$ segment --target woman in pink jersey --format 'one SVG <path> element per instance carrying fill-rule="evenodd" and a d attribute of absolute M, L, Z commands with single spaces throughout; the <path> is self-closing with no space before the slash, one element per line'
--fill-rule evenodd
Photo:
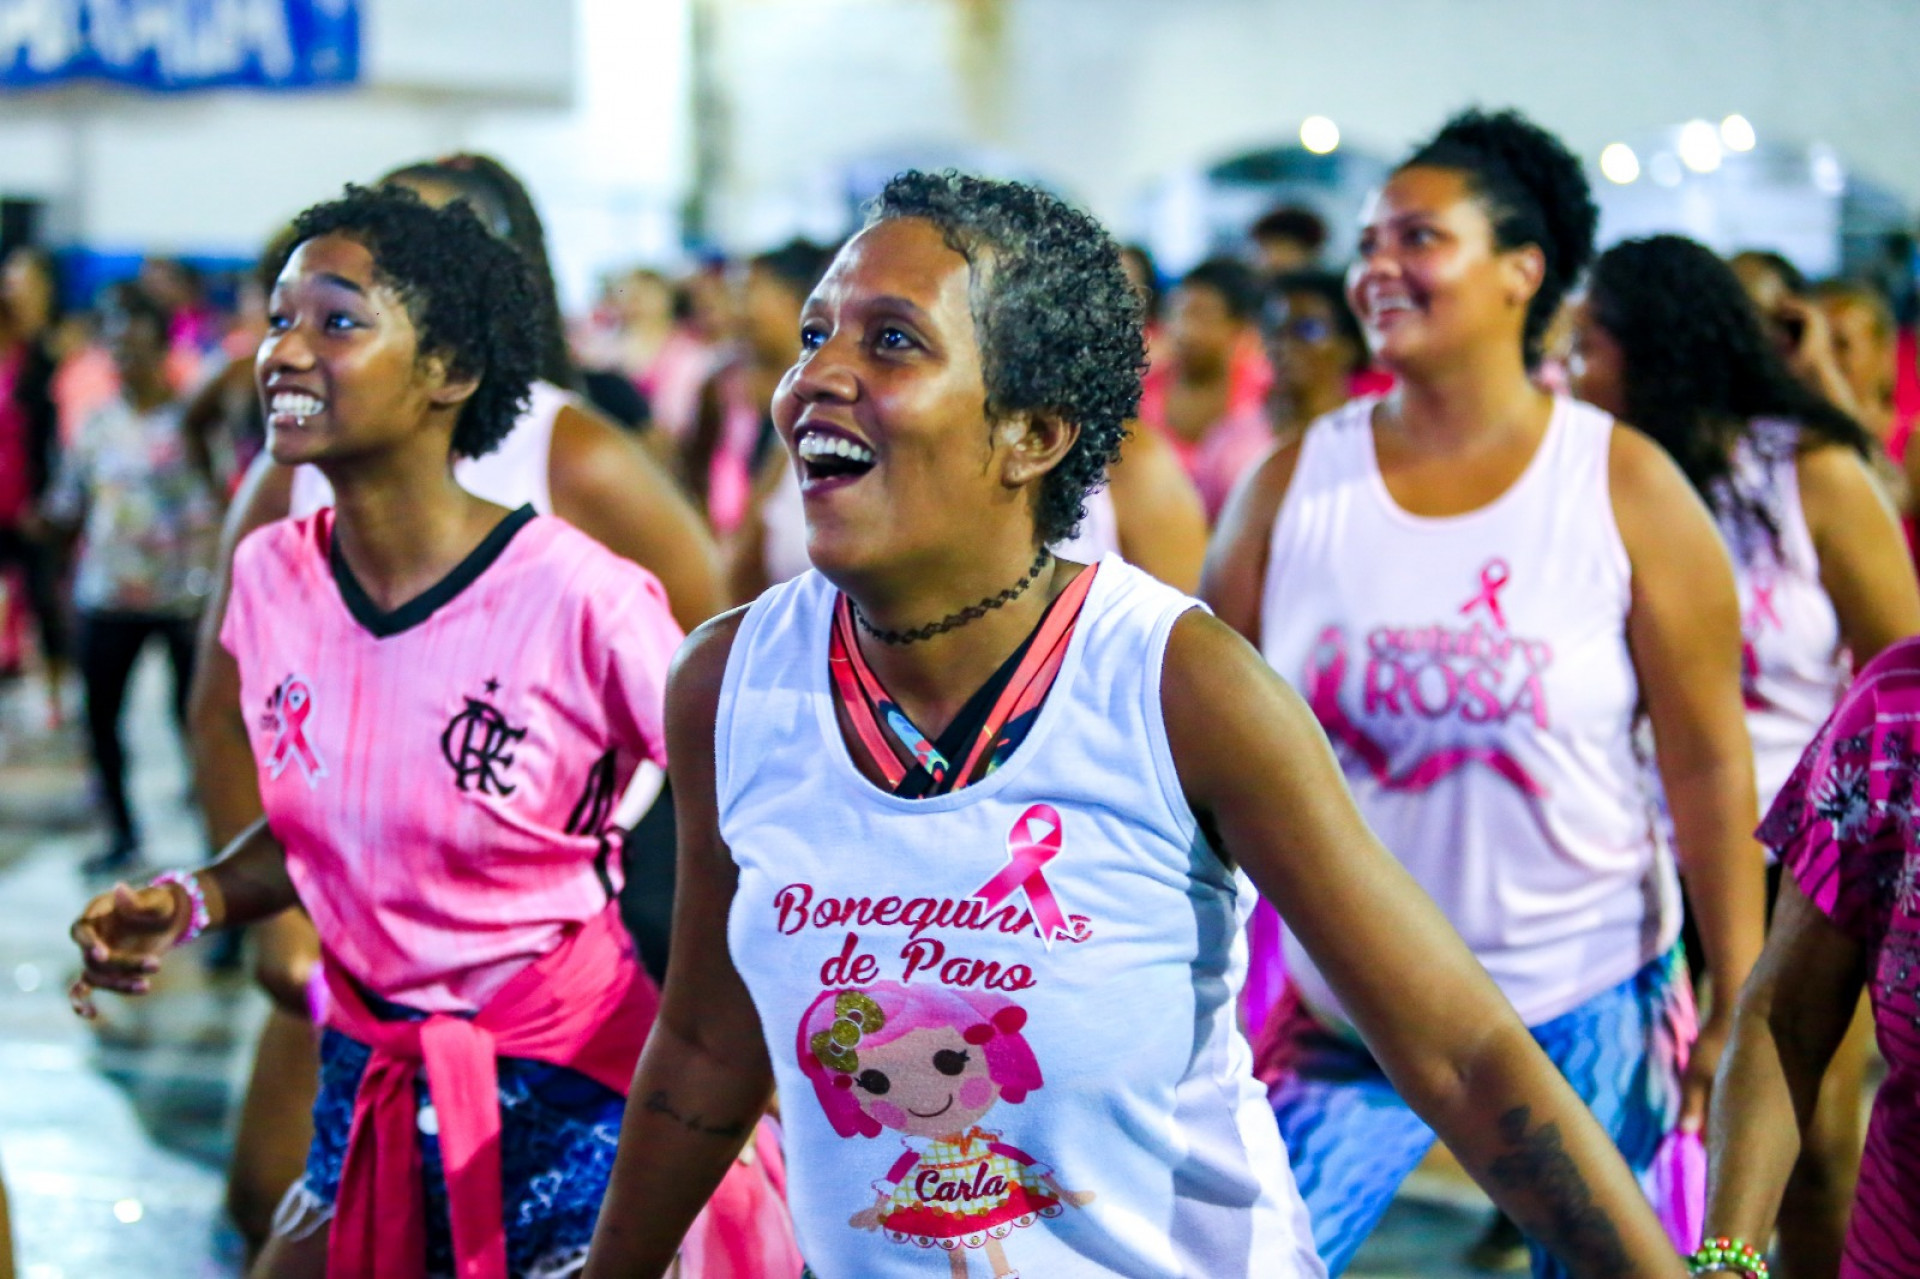
<path fill-rule="evenodd" d="M 530 502 L 541 513 L 556 515 L 660 579 L 683 628 L 707 619 L 724 605 L 712 540 L 665 468 L 572 392 L 578 376 L 563 340 L 550 336 L 540 342 L 538 374 L 527 404 L 502 445 L 481 457 L 456 460 L 456 477 L 467 490 L 511 509 Z M 254 976 L 275 1002 L 262 1033 L 229 1167 L 228 1210 L 252 1250 L 264 1245 L 276 1206 L 303 1168 L 309 1134 L 304 1130 L 317 1075 L 312 991 L 319 944 L 302 914 L 290 912 L 253 930 Z M 261 813 L 244 718 L 239 714 L 234 666 L 217 641 L 224 586 L 215 592 L 197 655 L 191 723 L 199 796 L 213 847 L 225 846 Z M 382 180 L 412 190 L 433 206 L 462 201 L 530 264 L 540 294 L 537 307 L 554 333 L 562 319 L 541 220 L 527 189 L 499 163 L 485 156 L 458 154 L 402 167 Z M 306 517 L 332 500 L 324 475 L 313 466 L 288 467 L 261 455 L 246 476 L 230 511 L 221 571 L 231 562 L 232 548 L 251 531 L 286 516 Z M 638 930 L 648 965 L 661 969 L 645 939 L 665 936 L 664 923 Z M 635 858 L 641 837 L 628 843 L 627 864 L 671 864 L 659 856 Z M 665 912 L 640 910 L 648 896 L 629 888 L 626 904 L 633 916 Z"/>
<path fill-rule="evenodd" d="M 823 1277 L 1263 1278 L 1324 1275 L 1234 1012 L 1252 881 L 1274 896 L 1415 1100 L 1492 1192 L 1583 1274 L 1678 1275 L 1679 1263 L 1617 1154 L 1438 916 L 1362 825 L 1308 712 L 1247 645 L 1184 596 L 1111 556 L 1093 567 L 1055 557 L 1118 449 L 1139 397 L 1140 318 L 1111 239 L 1093 220 L 1034 187 L 951 174 L 904 173 L 887 185 L 866 228 L 843 249 L 802 313 L 802 357 L 783 382 L 774 417 L 802 480 L 812 571 L 706 626 L 683 649 L 668 696 L 682 847 L 673 963 L 588 1269 L 595 1279 L 662 1276 L 681 1234 L 778 1083 L 797 1237 Z"/>
<path fill-rule="evenodd" d="M 1681 923 L 1673 872 L 1657 842 L 1632 731 L 1642 708 L 1652 723 L 1686 877 L 1710 961 L 1731 985 L 1742 981 L 1761 945 L 1762 859 L 1749 837 L 1753 771 L 1738 695 L 1738 611 L 1728 562 L 1704 507 L 1660 448 L 1594 409 L 1539 391 L 1528 375 L 1549 320 L 1591 253 L 1596 216 L 1579 162 L 1553 137 L 1513 113 L 1460 115 L 1397 170 L 1367 208 L 1348 293 L 1395 391 L 1350 403 L 1271 456 L 1239 494 L 1210 557 L 1207 597 L 1301 692 L 1331 737 L 1370 826 L 1437 902 L 1646 1182 L 1669 1133 L 1704 1125 L 1709 1082 L 1732 1017 L 1722 1005 L 1694 1045 L 1691 994 L 1676 944 Z M 1272 1099 L 1325 1256 L 1345 1268 L 1434 1137 L 1354 1035 L 1351 1015 L 1303 946 L 1287 939 L 1293 1007 L 1268 1025 Z M 1536 1273 L 1559 1273 L 1536 1247 Z"/>
<path fill-rule="evenodd" d="M 328 1006 L 312 1148 L 255 1273 L 270 1276 L 568 1275 L 580 1268 L 623 1111 L 620 1092 L 651 1021 L 655 996 L 617 919 L 612 802 L 642 759 L 665 760 L 660 718 L 665 667 L 680 636 L 657 580 L 560 521 L 487 503 L 454 482 L 450 459 L 487 453 L 524 408 L 542 337 L 536 289 L 524 261 L 465 208 L 434 210 L 406 191 L 352 189 L 297 219 L 294 250 L 275 287 L 258 369 L 275 461 L 320 465 L 336 493 L 335 507 L 258 529 L 237 549 L 221 641 L 234 660 L 265 812 L 210 866 L 95 898 L 73 928 L 87 965 L 74 997 L 85 1011 L 91 986 L 139 994 L 167 948 L 209 927 L 240 925 L 303 904 L 325 948 Z"/>
<path fill-rule="evenodd" d="M 1857 423 L 1792 377 L 1732 270 L 1706 247 L 1680 236 L 1659 236 L 1620 244 L 1599 257 L 1574 320 L 1575 393 L 1641 428 L 1670 452 L 1712 510 L 1735 564 L 1744 639 L 1743 687 L 1761 807 L 1768 808 L 1839 699 L 1855 666 L 1920 630 L 1920 603 L 1897 518 L 1868 466 L 1881 445 Z M 1864 1021 L 1833 1062 L 1780 1216 L 1782 1276 L 1833 1275 L 1839 1266 L 1857 1169 L 1867 1042 Z"/>
<path fill-rule="evenodd" d="M 1786 869 L 1766 949 L 1739 1002 L 1736 1028 L 1714 1108 L 1707 1234 L 1764 1247 L 1817 1110 L 1823 1077 L 1847 1033 L 1863 987 L 1871 998 L 1878 1044 L 1889 1069 L 1874 1102 L 1841 1261 L 1839 1279 L 1892 1279 L 1913 1274 L 1920 1243 L 1920 982 L 1920 735 L 1920 642 L 1907 639 L 1886 649 L 1864 669 L 1776 799 L 1759 835 Z"/>

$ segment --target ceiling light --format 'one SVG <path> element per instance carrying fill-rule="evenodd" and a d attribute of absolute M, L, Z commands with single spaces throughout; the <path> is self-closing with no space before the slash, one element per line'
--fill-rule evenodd
<path fill-rule="evenodd" d="M 1680 159 L 1687 167 L 1697 173 L 1710 173 L 1720 167 L 1723 151 L 1719 133 L 1712 125 L 1703 120 L 1693 120 L 1681 128 L 1677 147 Z"/>
<path fill-rule="evenodd" d="M 1329 118 L 1317 115 L 1308 117 L 1302 122 L 1299 135 L 1302 146 L 1310 152 L 1322 155 L 1336 151 L 1340 142 L 1340 132 L 1338 126 Z"/>
<path fill-rule="evenodd" d="M 1604 148 L 1600 156 L 1601 173 L 1609 180 L 1617 184 L 1630 184 L 1640 176 L 1640 165 L 1637 157 L 1631 146 L 1616 142 Z"/>

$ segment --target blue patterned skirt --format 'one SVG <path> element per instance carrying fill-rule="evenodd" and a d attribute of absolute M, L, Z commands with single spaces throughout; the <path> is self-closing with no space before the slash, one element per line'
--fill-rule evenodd
<path fill-rule="evenodd" d="M 540 1061 L 503 1057 L 496 1062 L 501 1115 L 502 1184 L 509 1270 L 516 1279 L 563 1279 L 581 1270 L 611 1173 L 626 1098 L 576 1071 Z M 287 1202 L 307 1224 L 303 1234 L 330 1217 L 337 1197 L 358 1087 L 372 1055 L 368 1047 L 335 1030 L 325 1030 L 320 1047 L 320 1083 L 314 1109 L 314 1136 L 302 1179 Z M 443 1164 L 424 1076 L 416 1084 L 425 1200 L 428 1274 L 436 1279 L 453 1274 L 453 1259 Z M 375 1015 L 410 1014 L 388 1004 Z"/>

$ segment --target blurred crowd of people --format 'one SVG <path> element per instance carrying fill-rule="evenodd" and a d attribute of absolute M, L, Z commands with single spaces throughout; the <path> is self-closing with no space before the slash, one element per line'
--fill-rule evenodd
<path fill-rule="evenodd" d="M 222 589 L 222 525 L 258 502 L 266 421 L 255 384 L 254 352 L 270 329 L 268 297 L 293 245 L 284 234 L 264 250 L 259 271 L 209 285 L 186 264 L 157 257 L 71 310 L 57 255 L 24 246 L 6 256 L 0 302 L 0 680 L 37 682 L 51 723 L 79 712 L 94 766 L 106 838 L 84 869 L 122 876 L 142 861 L 140 824 L 127 795 L 124 713 L 130 677 L 141 654 L 158 639 L 170 663 L 176 714 L 185 730 L 204 616 Z M 651 563 L 687 625 L 805 572 L 809 562 L 801 479 L 774 423 L 773 402 L 803 352 L 803 311 L 838 249 L 798 239 L 748 256 L 705 255 L 683 270 L 638 266 L 610 276 L 589 313 L 564 322 L 553 299 L 540 222 L 520 183 L 485 157 L 452 157 L 391 175 L 424 191 L 443 187 L 535 263 L 554 313 L 539 378 L 575 413 L 619 428 L 680 491 L 718 558 L 710 587 L 682 588 L 669 569 Z M 1184 593 L 1200 593 L 1211 536 L 1257 499 L 1256 471 L 1355 398 L 1391 391 L 1397 377 L 1374 360 L 1349 290 L 1349 264 L 1330 256 L 1328 227 L 1312 209 L 1287 205 L 1259 217 L 1238 247 L 1169 277 L 1139 245 L 1122 258 L 1146 319 L 1148 360 L 1133 434 L 1076 536 L 1055 546 L 1062 558 L 1090 562 L 1115 553 Z M 1808 279 L 1776 252 L 1742 251 L 1729 262 L 1745 294 L 1732 318 L 1662 312 L 1645 281 L 1699 270 L 1709 292 L 1717 265 L 1699 246 L 1667 236 L 1605 256 L 1546 326 L 1529 373 L 1537 386 L 1591 402 L 1651 432 L 1704 493 L 1748 479 L 1734 448 L 1749 422 L 1787 414 L 1828 442 L 1870 441 L 1873 475 L 1912 537 L 1920 510 L 1920 451 L 1908 448 L 1920 413 L 1920 353 L 1878 282 Z M 548 507 L 567 513 L 570 449 L 584 449 L 556 406 L 539 463 Z M 248 1198 L 255 1244 L 289 1173 Z M 1743 354 L 1732 331 L 1756 318 L 1768 350 Z M 302 479 L 294 478 L 279 514 L 302 511 Z M 279 992 L 284 1007 L 305 998 L 304 975 Z M 1656 375 L 1663 343 L 1686 364 Z M 1770 360 L 1791 372 L 1793 387 L 1767 382 Z M 1857 1103 L 1864 1048 L 1847 1074 Z M 1503 579 L 1484 578 L 1496 612 Z M 1839 1148 L 1859 1139 L 1840 1117 Z M 69 707 L 71 672 L 78 674 L 80 704 Z M 1714 360 L 1732 370 L 1714 384 Z"/>

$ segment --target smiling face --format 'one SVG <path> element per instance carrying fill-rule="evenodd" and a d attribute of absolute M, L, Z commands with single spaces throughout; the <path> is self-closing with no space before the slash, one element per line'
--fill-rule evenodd
<path fill-rule="evenodd" d="M 852 1079 L 852 1093 L 869 1116 L 885 1127 L 915 1136 L 938 1137 L 965 1131 L 990 1111 L 1000 1098 L 1000 1090 L 990 1076 L 983 1048 L 968 1044 L 957 1029 L 942 1026 L 915 1030 L 878 1047 L 859 1047 L 859 1069 Z"/>
<path fill-rule="evenodd" d="M 1380 364 L 1403 375 L 1441 366 L 1484 342 L 1509 342 L 1518 353 L 1528 304 L 1540 284 L 1543 259 L 1538 247 L 1498 248 L 1491 219 L 1463 175 L 1454 170 L 1415 166 L 1397 172 L 1369 202 L 1363 214 L 1358 255 L 1348 274 L 1348 299 Z"/>
<path fill-rule="evenodd" d="M 773 403 L 774 422 L 796 461 L 804 497 L 812 562 L 830 577 L 908 564 L 969 544 L 986 527 L 1033 518 L 1029 489 L 1037 475 L 1011 455 L 1021 451 L 1027 427 L 1019 420 L 988 425 L 981 357 L 970 302 L 971 271 L 965 258 L 947 246 L 938 228 L 923 220 L 899 217 L 864 230 L 844 248 L 801 312 L 801 356 L 782 381 Z"/>
<path fill-rule="evenodd" d="M 269 303 L 268 332 L 256 356 L 256 376 L 267 412 L 268 446 L 276 462 L 286 465 L 344 458 L 376 450 L 418 433 L 430 417 L 450 437 L 462 395 L 437 358 L 420 359 L 415 326 L 400 296 L 378 278 L 372 251 L 346 236 L 331 233 L 299 244 L 277 281 Z"/>

